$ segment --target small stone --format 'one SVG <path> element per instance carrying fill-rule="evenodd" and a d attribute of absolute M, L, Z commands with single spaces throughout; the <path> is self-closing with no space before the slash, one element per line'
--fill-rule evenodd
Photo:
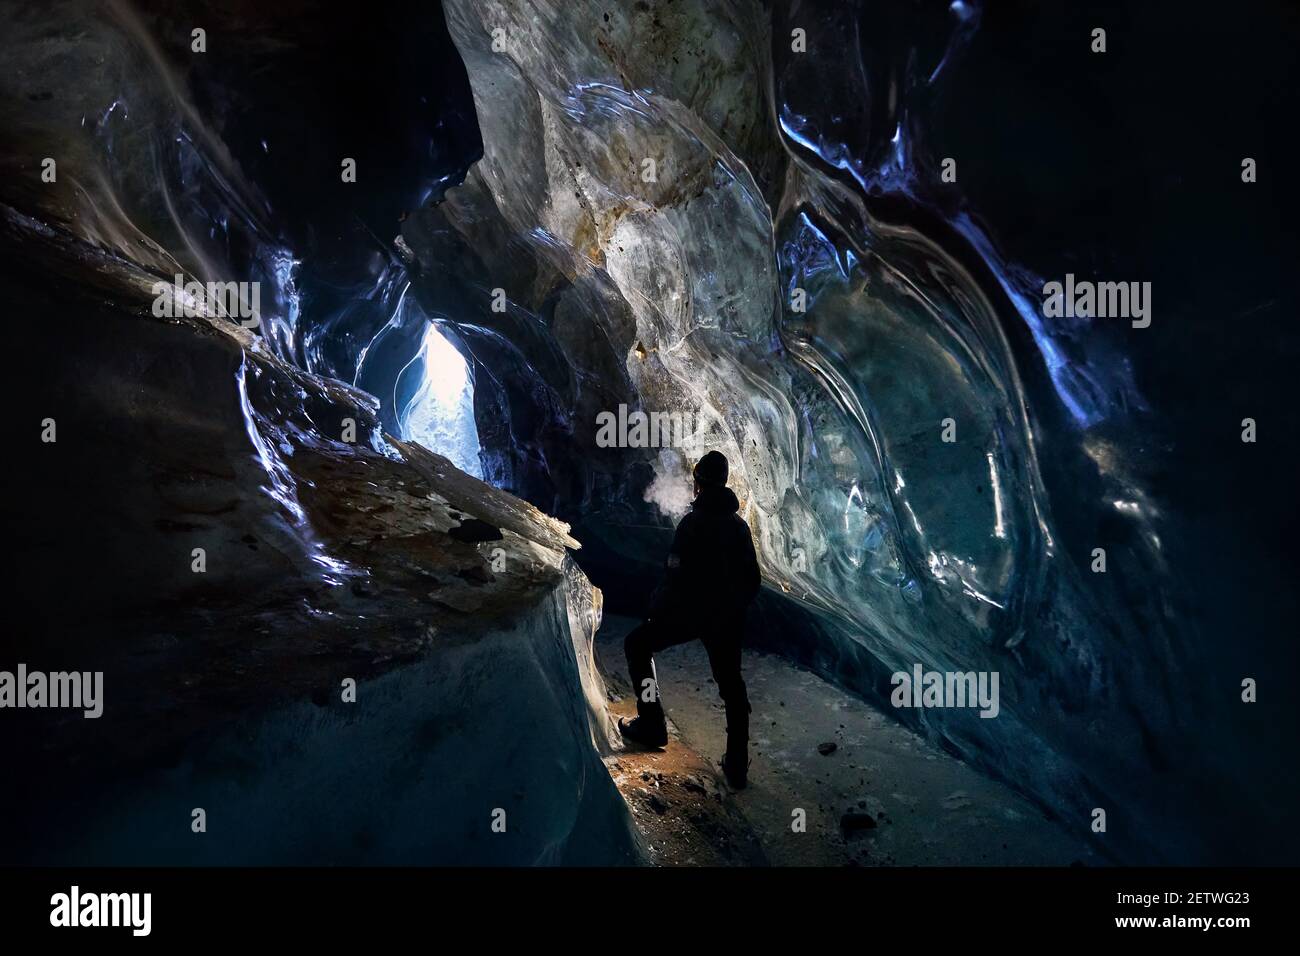
<path fill-rule="evenodd" d="M 834 752 L 838 749 L 836 743 L 832 741 L 828 741 L 819 744 L 817 748 L 818 752 L 823 756 L 827 756 Z"/>
<path fill-rule="evenodd" d="M 849 811 L 842 815 L 840 821 L 841 828 L 847 833 L 858 832 L 863 830 L 876 828 L 877 824 L 875 819 L 869 814 L 856 811 Z"/>
<path fill-rule="evenodd" d="M 649 806 L 658 814 L 663 815 L 669 808 L 670 804 L 657 794 L 652 794 L 649 799 Z"/>

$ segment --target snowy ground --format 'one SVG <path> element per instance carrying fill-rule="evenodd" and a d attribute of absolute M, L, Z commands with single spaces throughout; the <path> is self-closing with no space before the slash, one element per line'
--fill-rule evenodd
<path fill-rule="evenodd" d="M 750 782 L 746 791 L 731 792 L 715 768 L 725 742 L 725 719 L 702 645 L 695 641 L 657 655 L 657 670 L 674 735 L 664 752 L 615 754 L 607 763 L 650 847 L 651 859 L 660 864 L 728 864 L 905 866 L 916 865 L 1061 865 L 1098 863 L 1082 834 L 1074 838 L 1020 795 L 934 748 L 881 712 L 778 657 L 747 650 L 743 666 L 752 705 Z M 597 654 L 609 680 L 613 713 L 632 713 L 621 642 L 635 620 L 610 616 L 597 634 Z M 804 811 L 806 832 L 792 830 L 799 809 Z"/>

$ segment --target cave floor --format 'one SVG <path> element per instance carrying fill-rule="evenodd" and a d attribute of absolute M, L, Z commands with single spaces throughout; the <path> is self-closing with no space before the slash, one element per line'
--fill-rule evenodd
<path fill-rule="evenodd" d="M 749 786 L 740 793 L 729 789 L 716 765 L 725 745 L 725 719 L 703 646 L 693 641 L 656 655 L 656 666 L 670 723 L 670 745 L 660 752 L 622 751 L 607 759 L 612 777 L 627 801 L 654 863 L 663 865 L 889 866 L 938 865 L 1094 865 L 1100 861 L 1082 839 L 1073 838 L 1021 795 L 940 750 L 878 710 L 778 656 L 746 650 L 743 666 L 752 706 Z M 634 712 L 622 651 L 623 638 L 636 621 L 608 615 L 596 637 L 597 656 L 609 682 L 611 715 L 624 716 Z M 804 832 L 791 827 L 803 809 Z"/>

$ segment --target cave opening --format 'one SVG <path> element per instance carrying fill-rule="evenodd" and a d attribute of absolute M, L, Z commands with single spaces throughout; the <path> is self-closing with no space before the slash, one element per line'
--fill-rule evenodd
<path fill-rule="evenodd" d="M 398 414 L 398 423 L 402 438 L 416 442 L 448 458 L 461 470 L 480 478 L 483 474 L 479 456 L 481 451 L 474 413 L 474 387 L 471 371 L 465 358 L 431 320 L 419 342 L 419 349 L 398 375 L 393 394 L 403 391 L 404 379 L 415 375 L 418 382 Z"/>

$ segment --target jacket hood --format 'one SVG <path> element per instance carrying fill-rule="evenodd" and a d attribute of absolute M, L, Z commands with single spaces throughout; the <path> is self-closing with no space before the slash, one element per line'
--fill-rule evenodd
<path fill-rule="evenodd" d="M 739 511 L 739 500 L 732 490 L 724 486 L 707 485 L 702 487 L 691 507 L 697 511 L 715 513 L 735 513 Z"/>

